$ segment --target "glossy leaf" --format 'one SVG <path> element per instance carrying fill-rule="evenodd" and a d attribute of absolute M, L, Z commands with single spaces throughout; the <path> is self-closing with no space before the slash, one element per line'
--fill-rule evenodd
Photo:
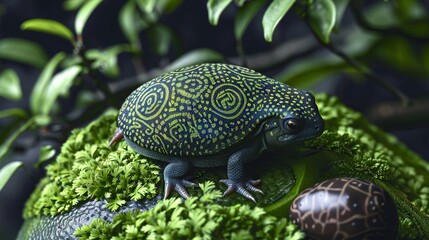
<path fill-rule="evenodd" d="M 25 118 L 28 116 L 26 112 L 22 109 L 18 108 L 11 108 L 4 110 L 0 111 L 0 118 L 14 117 Z"/>
<path fill-rule="evenodd" d="M 0 170 L 0 192 L 6 184 L 15 172 L 20 168 L 24 166 L 22 162 L 15 161 L 7 164 L 2 168 Z"/>
<path fill-rule="evenodd" d="M 183 67 L 188 66 L 195 64 L 210 62 L 221 62 L 225 59 L 224 58 L 221 54 L 213 50 L 204 48 L 200 48 L 202 49 L 196 49 L 192 51 L 188 52 L 177 59 L 165 68 L 166 71 L 169 71 Z"/>
<path fill-rule="evenodd" d="M 52 58 L 49 62 L 45 67 L 39 77 L 32 91 L 30 98 L 30 103 L 31 111 L 35 114 L 40 114 L 42 111 L 43 105 L 47 94 L 46 90 L 48 87 L 56 68 L 61 61 L 65 58 L 66 54 L 61 52 Z"/>
<path fill-rule="evenodd" d="M 210 24 L 215 25 L 217 25 L 219 20 L 220 16 L 225 9 L 232 1 L 233 0 L 208 0 L 207 4 L 208 16 Z"/>
<path fill-rule="evenodd" d="M 139 5 L 140 9 L 141 9 L 145 12 L 151 12 L 153 11 L 157 0 L 137 0 L 137 4 Z"/>
<path fill-rule="evenodd" d="M 66 0 L 65 2 L 64 0 L 63 7 L 64 9 L 69 11 L 76 10 L 82 6 L 87 0 Z"/>
<path fill-rule="evenodd" d="M 336 9 L 334 3 L 330 0 L 314 0 L 308 8 L 308 22 L 313 31 L 322 42 L 327 43 L 330 41 L 330 35 L 335 25 L 336 17 Z"/>
<path fill-rule="evenodd" d="M 247 0 L 236 0 L 235 2 L 237 6 L 238 6 L 242 7 L 246 1 Z"/>
<path fill-rule="evenodd" d="M 56 151 L 57 150 L 53 149 L 51 145 L 45 145 L 47 146 L 42 146 L 40 149 L 39 155 L 39 159 L 37 163 L 35 165 L 36 167 L 40 167 L 43 163 L 49 160 L 55 155 Z"/>
<path fill-rule="evenodd" d="M 31 65 L 40 68 L 44 66 L 48 60 L 47 54 L 44 50 L 40 45 L 28 40 L 16 38 L 5 38 L 0 40 L 0 58 L 14 61 Z"/>
<path fill-rule="evenodd" d="M 297 0 L 273 0 L 265 12 L 263 17 L 262 22 L 264 33 L 264 37 L 266 41 L 271 42 L 274 31 L 276 27 L 280 21 L 288 11 L 295 2 Z"/>
<path fill-rule="evenodd" d="M 53 35 L 61 37 L 66 39 L 73 43 L 75 42 L 74 37 L 70 29 L 61 23 L 53 20 L 47 19 L 30 19 L 21 24 L 21 29 L 24 30 L 29 30 L 47 33 Z"/>
<path fill-rule="evenodd" d="M 15 71 L 10 69 L 7 69 L 0 73 L 0 96 L 6 98 L 10 100 L 17 100 L 21 99 L 22 95 L 22 94 L 19 77 Z"/>
<path fill-rule="evenodd" d="M 345 12 L 348 5 L 350 1 L 351 0 L 333 0 L 334 4 L 335 4 L 336 12 L 335 28 L 336 32 L 338 30 Z"/>
<path fill-rule="evenodd" d="M 44 94 L 43 104 L 41 107 L 41 115 L 48 115 L 54 104 L 59 96 L 66 96 L 74 80 L 81 71 L 81 66 L 72 66 L 67 68 L 56 74 L 54 76 L 45 91 L 50 94 Z"/>
<path fill-rule="evenodd" d="M 77 34 L 78 35 L 82 35 L 83 30 L 86 23 L 88 19 L 97 6 L 103 1 L 101 0 L 89 0 L 81 7 L 76 16 L 75 23 L 75 30 Z"/>
<path fill-rule="evenodd" d="M 139 34 L 140 28 L 139 19 L 137 15 L 136 6 L 136 5 L 134 1 L 128 1 L 122 8 L 120 11 L 119 16 L 119 21 L 121 29 L 127 39 L 134 45 L 138 44 L 139 38 Z"/>
<path fill-rule="evenodd" d="M 8 152 L 11 148 L 12 144 L 13 144 L 20 134 L 26 130 L 34 124 L 34 121 L 35 120 L 31 119 L 29 120 L 18 128 L 17 130 L 13 132 L 13 134 L 8 137 L 0 146 L 0 162 L 2 161 Z"/>
<path fill-rule="evenodd" d="M 105 74 L 110 77 L 117 77 L 119 74 L 119 68 L 117 64 L 117 58 L 120 53 L 125 52 L 132 52 L 132 46 L 124 44 L 122 45 L 115 45 L 108 48 L 102 51 L 93 49 L 91 49 L 86 52 L 87 58 L 93 61 L 92 68 L 98 69 Z"/>
<path fill-rule="evenodd" d="M 235 18 L 234 29 L 235 36 L 237 40 L 241 40 L 249 24 L 256 14 L 259 11 L 266 1 L 267 0 L 254 0 L 245 4 L 238 12 Z"/>
<path fill-rule="evenodd" d="M 158 12 L 162 14 L 166 13 L 170 13 L 177 9 L 179 7 L 183 0 L 158 0 L 156 1 L 156 5 L 155 7 Z"/>

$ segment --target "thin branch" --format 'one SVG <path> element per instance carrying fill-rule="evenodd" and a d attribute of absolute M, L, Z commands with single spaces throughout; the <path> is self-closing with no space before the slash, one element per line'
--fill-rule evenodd
<path fill-rule="evenodd" d="M 313 37 L 303 37 L 301 38 L 295 39 L 284 43 L 269 51 L 252 55 L 247 55 L 246 58 L 247 67 L 257 71 L 266 71 L 274 69 L 283 66 L 289 62 L 299 57 L 305 56 L 314 52 L 320 48 L 316 42 Z M 242 60 L 241 56 L 227 58 L 227 62 L 235 64 L 240 64 Z"/>
<path fill-rule="evenodd" d="M 410 101 L 408 97 L 400 90 L 381 77 L 372 72 L 370 69 L 363 66 L 352 58 L 343 52 L 330 42 L 331 43 L 325 43 L 321 41 L 319 42 L 333 53 L 342 59 L 348 64 L 354 68 L 364 76 L 368 79 L 372 80 L 379 85 L 399 98 L 404 106 L 406 106 L 410 105 Z"/>
<path fill-rule="evenodd" d="M 310 30 L 313 35 L 319 42 L 323 46 L 331 52 L 341 58 L 345 62 L 354 68 L 366 78 L 372 80 L 379 85 L 391 93 L 399 98 L 404 106 L 410 105 L 410 101 L 408 97 L 400 90 L 381 77 L 374 73 L 370 69 L 365 66 L 363 66 L 358 62 L 349 56 L 334 45 L 331 40 L 329 43 L 324 43 L 310 27 Z M 307 21 L 308 23 L 308 18 Z"/>

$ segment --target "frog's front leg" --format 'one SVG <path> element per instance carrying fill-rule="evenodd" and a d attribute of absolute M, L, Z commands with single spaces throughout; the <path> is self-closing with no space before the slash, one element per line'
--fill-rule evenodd
<path fill-rule="evenodd" d="M 230 156 L 228 160 L 227 169 L 227 173 L 228 179 L 224 179 L 220 181 L 228 186 L 228 189 L 224 192 L 224 196 L 234 192 L 236 192 L 242 195 L 256 203 L 256 201 L 253 196 L 249 192 L 249 190 L 255 192 L 264 193 L 259 189 L 254 186 L 259 184 L 261 180 L 253 180 L 245 178 L 244 168 L 244 164 L 249 161 L 255 159 L 259 154 L 259 149 L 252 147 L 249 148 L 241 149 Z"/>
<path fill-rule="evenodd" d="M 195 187 L 199 185 L 191 182 L 184 179 L 183 178 L 188 171 L 190 166 L 189 160 L 183 159 L 176 159 L 171 161 L 165 168 L 164 171 L 165 190 L 164 199 L 168 197 L 174 188 L 183 198 L 189 198 L 189 195 L 185 187 Z"/>

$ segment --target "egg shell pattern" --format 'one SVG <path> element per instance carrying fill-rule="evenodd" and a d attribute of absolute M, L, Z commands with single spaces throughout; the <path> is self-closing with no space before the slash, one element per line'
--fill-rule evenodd
<path fill-rule="evenodd" d="M 311 103 L 315 98 L 308 92 L 298 90 L 269 78 L 252 70 L 238 66 L 223 64 L 203 64 L 183 68 L 162 75 L 142 85 L 128 96 L 121 108 L 118 118 L 118 126 L 124 135 L 132 141 L 142 147 L 163 154 L 179 156 L 202 156 L 215 154 L 238 143 L 255 130 L 262 121 L 273 116 L 286 117 L 290 115 L 313 120 L 319 112 L 313 111 Z"/>
<path fill-rule="evenodd" d="M 314 186 L 303 191 L 293 202 L 290 208 L 290 217 L 292 222 L 297 225 L 312 239 L 386 239 L 396 239 L 398 224 L 398 214 L 394 203 L 384 190 L 371 182 L 350 178 L 336 178 L 319 183 Z"/>

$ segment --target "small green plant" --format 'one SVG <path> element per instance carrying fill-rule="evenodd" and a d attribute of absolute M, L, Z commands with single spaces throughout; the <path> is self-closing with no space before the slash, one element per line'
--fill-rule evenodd
<path fill-rule="evenodd" d="M 222 195 L 220 191 L 216 190 L 213 182 L 207 182 L 200 184 L 203 194 L 199 197 L 192 197 L 182 202 L 181 198 L 171 198 L 160 202 L 151 210 L 144 212 L 129 212 L 117 215 L 112 223 L 97 219 L 90 224 L 82 227 L 76 230 L 75 235 L 81 239 L 158 239 L 162 238 L 169 239 L 187 239 L 191 238 L 206 239 L 283 239 L 294 240 L 303 239 L 304 234 L 298 230 L 296 226 L 292 224 L 285 218 L 277 218 L 266 213 L 263 209 L 246 205 L 223 206 L 215 202 Z"/>

